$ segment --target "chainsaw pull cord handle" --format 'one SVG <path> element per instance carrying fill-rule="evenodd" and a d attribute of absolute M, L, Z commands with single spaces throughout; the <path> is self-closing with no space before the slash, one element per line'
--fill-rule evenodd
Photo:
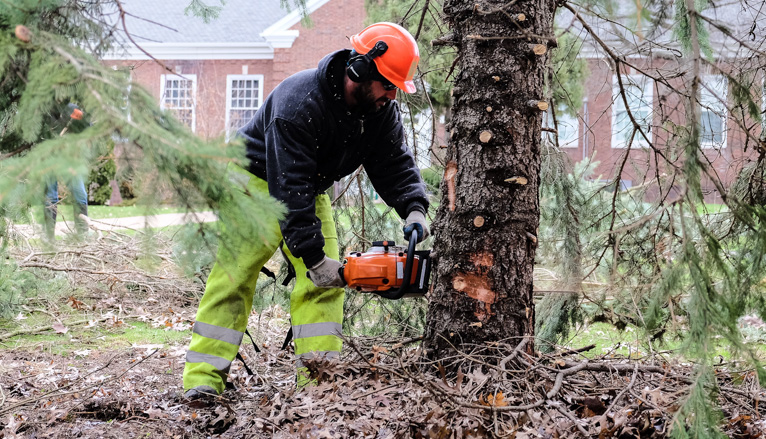
<path fill-rule="evenodd" d="M 340 278 L 343 282 L 343 287 L 344 287 L 349 284 L 345 278 L 344 273 L 345 264 L 342 263 L 341 268 L 340 266 L 338 270 Z"/>
<path fill-rule="evenodd" d="M 396 300 L 401 299 L 406 294 L 410 287 L 411 274 L 414 261 L 414 254 L 418 239 L 417 229 L 413 229 L 411 233 L 404 270 L 402 284 L 399 289 L 395 291 L 379 292 L 377 294 L 382 297 L 387 299 Z"/>

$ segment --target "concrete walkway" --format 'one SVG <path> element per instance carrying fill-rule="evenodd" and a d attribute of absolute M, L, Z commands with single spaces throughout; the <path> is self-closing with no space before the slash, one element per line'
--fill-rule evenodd
<path fill-rule="evenodd" d="M 160 229 L 166 227 L 180 225 L 188 223 L 203 223 L 217 221 L 216 215 L 212 212 L 201 212 L 192 214 L 182 213 L 175 213 L 161 214 L 150 216 L 144 216 L 115 218 L 95 219 L 87 218 L 91 228 L 102 231 L 119 230 L 142 230 L 146 228 Z M 43 230 L 42 225 L 38 224 L 32 225 L 14 225 L 13 230 L 17 233 L 29 239 L 38 238 L 42 237 Z M 62 236 L 66 234 L 73 233 L 75 229 L 73 220 L 64 222 L 57 222 L 55 232 L 57 236 Z"/>

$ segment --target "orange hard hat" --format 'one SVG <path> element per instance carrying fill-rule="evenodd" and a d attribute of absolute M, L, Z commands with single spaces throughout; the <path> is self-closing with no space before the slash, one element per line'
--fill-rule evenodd
<path fill-rule="evenodd" d="M 386 22 L 380 22 L 369 26 L 356 35 L 350 37 L 350 41 L 354 50 L 361 54 L 368 53 L 378 41 L 384 41 L 389 48 L 383 54 L 374 58 L 375 65 L 380 74 L 400 89 L 408 93 L 414 93 L 416 88 L 412 80 L 419 61 L 419 51 L 416 41 L 408 31 L 397 24 Z"/>

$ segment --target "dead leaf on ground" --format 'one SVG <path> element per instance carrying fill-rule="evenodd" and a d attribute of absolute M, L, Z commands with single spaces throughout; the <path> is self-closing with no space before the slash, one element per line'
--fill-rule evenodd
<path fill-rule="evenodd" d="M 68 304 L 73 308 L 77 310 L 83 310 L 85 307 L 83 302 L 77 299 L 73 296 L 70 296 L 67 301 Z"/>
<path fill-rule="evenodd" d="M 56 333 L 62 334 L 66 334 L 68 331 L 68 327 L 60 323 L 56 323 L 52 325 L 52 327 Z"/>
<path fill-rule="evenodd" d="M 505 398 L 503 392 L 498 392 L 495 394 L 489 394 L 485 397 L 479 397 L 479 403 L 486 406 L 503 407 L 509 405 Z"/>

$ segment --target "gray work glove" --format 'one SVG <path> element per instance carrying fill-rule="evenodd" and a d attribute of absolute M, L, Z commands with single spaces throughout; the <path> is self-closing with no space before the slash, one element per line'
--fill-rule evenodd
<path fill-rule="evenodd" d="M 418 242 L 421 242 L 430 236 L 430 232 L 424 214 L 418 210 L 413 210 L 407 216 L 403 230 L 404 236 L 407 241 L 409 241 L 412 231 L 417 229 Z"/>
<path fill-rule="evenodd" d="M 342 264 L 338 261 L 325 256 L 323 260 L 309 269 L 308 276 L 315 285 L 316 286 L 321 288 L 342 287 L 346 284 L 341 276 L 339 271 L 342 266 Z"/>

